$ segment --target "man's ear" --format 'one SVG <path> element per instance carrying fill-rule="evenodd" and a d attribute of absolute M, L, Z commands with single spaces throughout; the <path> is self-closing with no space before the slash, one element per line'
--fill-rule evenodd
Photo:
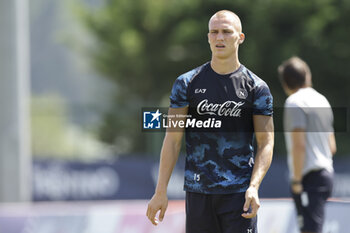
<path fill-rule="evenodd" d="M 209 37 L 209 33 L 207 34 L 208 42 L 209 44 L 210 42 Z"/>
<path fill-rule="evenodd" d="M 244 33 L 240 33 L 239 45 L 240 44 L 242 44 L 244 42 L 245 38 L 245 34 Z"/>

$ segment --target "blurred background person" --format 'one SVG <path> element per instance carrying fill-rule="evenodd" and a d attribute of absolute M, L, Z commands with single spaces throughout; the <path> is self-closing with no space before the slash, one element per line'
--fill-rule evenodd
<path fill-rule="evenodd" d="M 327 99 L 321 94 L 312 88 L 311 73 L 309 67 L 304 61 L 297 57 L 292 57 L 284 62 L 278 67 L 278 71 L 283 88 L 288 97 L 285 102 L 284 117 L 284 125 L 288 157 L 292 195 L 295 203 L 298 215 L 298 221 L 301 232 L 314 232 L 321 233 L 324 220 L 324 213 L 326 200 L 330 197 L 333 185 L 333 155 L 336 151 L 336 144 L 333 129 L 333 115 L 331 107 Z"/>

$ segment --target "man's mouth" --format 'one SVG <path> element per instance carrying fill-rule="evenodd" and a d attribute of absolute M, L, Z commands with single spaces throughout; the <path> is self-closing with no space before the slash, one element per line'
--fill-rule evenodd
<path fill-rule="evenodd" d="M 217 48 L 225 48 L 225 45 L 216 45 Z"/>

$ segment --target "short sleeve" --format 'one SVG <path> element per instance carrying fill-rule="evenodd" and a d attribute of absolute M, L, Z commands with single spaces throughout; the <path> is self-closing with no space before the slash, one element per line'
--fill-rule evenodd
<path fill-rule="evenodd" d="M 271 116 L 273 113 L 273 98 L 269 89 L 266 83 L 262 82 L 261 84 L 254 89 L 253 114 L 256 115 L 264 115 Z"/>
<path fill-rule="evenodd" d="M 284 112 L 284 127 L 285 131 L 290 132 L 297 128 L 302 129 L 306 129 L 307 125 L 307 117 L 305 111 L 300 107 L 293 103 L 291 103 L 287 101 L 285 105 Z"/>
<path fill-rule="evenodd" d="M 184 107 L 189 105 L 188 99 L 187 96 L 187 86 L 188 86 L 184 79 L 180 76 L 174 83 L 171 93 L 170 98 L 170 107 L 173 108 L 179 108 Z"/>

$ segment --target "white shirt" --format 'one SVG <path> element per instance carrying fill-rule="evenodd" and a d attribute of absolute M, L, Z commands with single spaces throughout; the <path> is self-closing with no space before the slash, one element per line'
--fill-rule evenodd
<path fill-rule="evenodd" d="M 312 88 L 308 87 L 309 88 L 302 88 L 288 97 L 285 103 L 284 116 L 284 126 L 288 157 L 288 164 L 290 172 L 290 176 L 293 177 L 293 167 L 291 149 L 292 144 L 290 132 L 297 128 L 304 129 L 306 138 L 305 147 L 305 160 L 302 174 L 304 175 L 311 171 L 325 169 L 332 173 L 333 173 L 333 162 L 329 139 L 330 134 L 334 131 L 333 126 L 333 113 L 330 105 L 327 99 L 321 94 Z"/>

